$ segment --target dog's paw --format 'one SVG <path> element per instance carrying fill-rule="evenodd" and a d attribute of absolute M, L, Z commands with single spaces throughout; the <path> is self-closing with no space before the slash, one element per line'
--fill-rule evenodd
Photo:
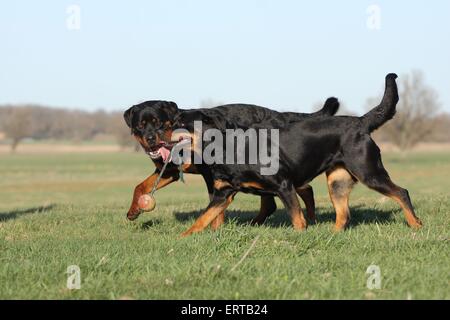
<path fill-rule="evenodd" d="M 139 216 L 141 212 L 140 211 L 140 210 L 136 211 L 129 211 L 126 215 L 127 219 L 131 221 L 132 221 L 136 220 Z"/>
<path fill-rule="evenodd" d="M 191 235 L 193 233 L 189 230 L 187 231 L 186 231 L 182 233 L 181 233 L 180 237 L 183 238 L 184 238 Z"/>

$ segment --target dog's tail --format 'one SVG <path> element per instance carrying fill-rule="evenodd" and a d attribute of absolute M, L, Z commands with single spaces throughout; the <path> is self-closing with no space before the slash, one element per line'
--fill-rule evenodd
<path fill-rule="evenodd" d="M 397 85 L 395 79 L 397 78 L 397 74 L 391 73 L 386 76 L 385 81 L 385 90 L 383 98 L 380 104 L 361 117 L 362 124 L 366 128 L 369 133 L 377 129 L 389 120 L 393 118 L 396 112 L 396 106 L 399 100 L 398 91 Z"/>
<path fill-rule="evenodd" d="M 340 104 L 337 98 L 333 97 L 331 97 L 327 99 L 323 107 L 318 111 L 314 113 L 316 115 L 331 116 L 335 115 L 339 108 Z"/>

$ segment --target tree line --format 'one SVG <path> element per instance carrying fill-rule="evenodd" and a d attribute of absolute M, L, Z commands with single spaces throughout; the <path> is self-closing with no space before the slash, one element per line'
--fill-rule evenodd
<path fill-rule="evenodd" d="M 42 140 L 46 140 L 50 139 L 57 140 L 75 141 L 76 142 L 93 140 L 100 135 L 108 135 L 114 138 L 118 145 L 124 148 L 129 147 L 135 147 L 136 143 L 124 121 L 122 112 L 108 112 L 101 110 L 90 112 L 78 110 L 59 109 L 35 105 L 5 105 L 0 107 L 0 130 L 8 140 L 11 146 L 12 152 L 16 149 L 19 143 L 25 139 Z"/>

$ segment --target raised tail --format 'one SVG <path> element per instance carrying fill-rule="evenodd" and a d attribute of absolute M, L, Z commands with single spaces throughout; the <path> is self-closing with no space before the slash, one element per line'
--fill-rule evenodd
<path fill-rule="evenodd" d="M 372 109 L 361 118 L 362 123 L 369 133 L 377 129 L 389 120 L 393 118 L 396 112 L 396 106 L 399 100 L 398 91 L 397 85 L 395 79 L 397 78 L 397 74 L 391 73 L 386 76 L 385 81 L 385 90 L 383 98 L 380 104 L 376 107 Z"/>
<path fill-rule="evenodd" d="M 335 115 L 339 108 L 340 104 L 337 98 L 333 97 L 331 97 L 327 99 L 323 107 L 318 111 L 312 114 L 316 115 L 331 116 Z"/>

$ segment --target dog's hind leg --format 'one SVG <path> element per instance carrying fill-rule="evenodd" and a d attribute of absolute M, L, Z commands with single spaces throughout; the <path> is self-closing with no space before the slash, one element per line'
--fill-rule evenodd
<path fill-rule="evenodd" d="M 256 217 L 252 220 L 251 225 L 261 225 L 276 209 L 276 204 L 273 196 L 269 195 L 263 195 L 265 196 L 261 196 L 261 204 L 260 211 L 257 217 Z"/>
<path fill-rule="evenodd" d="M 295 190 L 292 186 L 283 190 L 278 194 L 280 198 L 285 206 L 291 218 L 294 229 L 299 230 L 305 230 L 307 227 L 307 222 L 304 216 Z"/>
<path fill-rule="evenodd" d="M 360 181 L 370 188 L 379 192 L 384 195 L 393 199 L 399 203 L 404 212 L 405 217 L 409 226 L 413 228 L 420 228 L 422 224 L 421 220 L 416 216 L 407 190 L 398 186 L 392 182 L 382 163 L 380 151 L 374 142 L 370 139 L 364 142 L 361 155 L 357 157 L 353 157 L 353 161 L 347 161 L 346 166 L 351 173 Z"/>
<path fill-rule="evenodd" d="M 336 217 L 335 230 L 338 231 L 343 230 L 347 226 L 350 219 L 349 200 L 349 196 L 351 192 L 356 180 L 351 176 L 347 170 L 342 167 L 337 167 L 333 169 L 326 172 L 327 178 L 327 183 L 330 197 L 336 213 Z"/>
<path fill-rule="evenodd" d="M 420 228 L 422 224 L 421 220 L 416 216 L 411 201 L 408 190 L 405 189 L 398 186 L 392 182 L 386 171 L 385 170 L 384 174 L 380 172 L 380 175 L 376 176 L 371 179 L 365 181 L 361 180 L 364 183 L 370 188 L 375 190 L 386 196 L 387 196 L 397 201 L 403 210 L 406 220 L 409 226 L 413 228 Z"/>
<path fill-rule="evenodd" d="M 315 206 L 314 193 L 312 187 L 309 185 L 305 185 L 307 186 L 295 188 L 297 193 L 302 199 L 305 204 L 307 217 L 308 219 L 311 223 L 316 223 Z"/>

